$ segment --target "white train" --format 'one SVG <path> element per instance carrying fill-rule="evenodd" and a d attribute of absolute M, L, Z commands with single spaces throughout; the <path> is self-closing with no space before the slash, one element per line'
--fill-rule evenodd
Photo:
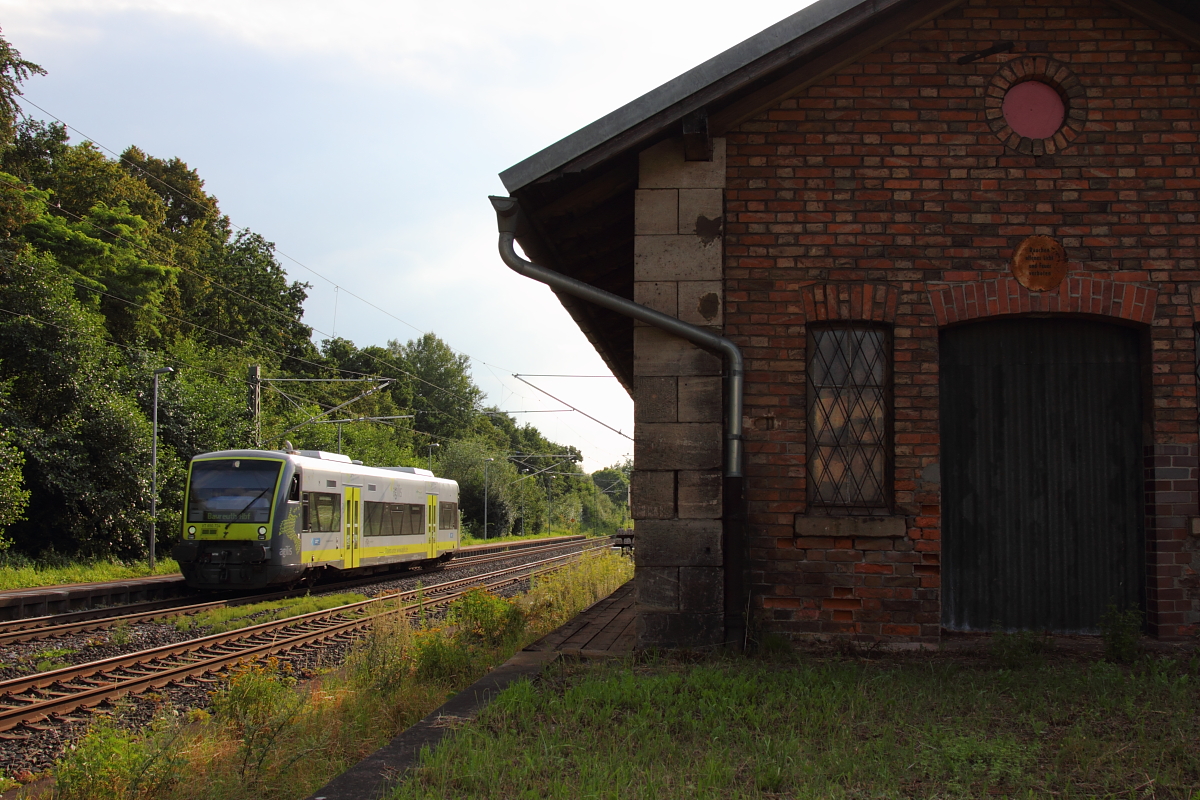
<path fill-rule="evenodd" d="M 449 560 L 460 547 L 459 490 L 455 481 L 436 477 L 428 470 L 410 467 L 375 468 L 363 466 L 342 455 L 318 451 L 231 450 L 197 455 L 190 464 L 180 542 L 171 551 L 190 587 L 211 590 L 249 589 L 295 582 L 325 569 L 364 574 L 394 569 L 399 565 L 435 566 Z"/>

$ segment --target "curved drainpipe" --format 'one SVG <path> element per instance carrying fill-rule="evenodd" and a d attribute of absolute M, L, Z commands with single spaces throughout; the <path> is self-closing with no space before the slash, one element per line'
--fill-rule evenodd
<path fill-rule="evenodd" d="M 499 233 L 499 252 L 504 263 L 519 274 L 543 283 L 555 289 L 664 330 L 723 358 L 726 366 L 726 397 L 724 474 L 726 478 L 743 479 L 743 432 L 742 428 L 744 379 L 743 359 L 739 348 L 730 340 L 706 330 L 599 288 L 523 259 L 516 253 L 514 245 L 519 221 L 520 207 L 516 198 L 489 196 L 496 211 Z"/>
<path fill-rule="evenodd" d="M 514 244 L 520 222 L 520 208 L 517 199 L 491 196 L 491 201 L 496 211 L 499 231 L 499 252 L 504 263 L 519 274 L 546 284 L 555 289 L 664 330 L 723 358 L 726 368 L 725 384 L 726 396 L 723 503 L 724 623 L 726 643 L 745 648 L 750 610 L 749 598 L 744 596 L 743 532 L 745 525 L 742 418 L 743 414 L 744 372 L 742 353 L 732 341 L 701 328 L 521 258 L 515 251 Z"/>

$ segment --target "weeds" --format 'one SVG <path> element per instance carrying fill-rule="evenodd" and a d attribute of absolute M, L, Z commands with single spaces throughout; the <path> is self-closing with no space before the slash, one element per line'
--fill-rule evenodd
<path fill-rule="evenodd" d="M 67 648 L 53 648 L 41 651 L 25 658 L 27 663 L 33 663 L 35 672 L 46 672 L 69 666 L 70 662 L 63 660 L 67 656 L 74 655 L 77 651 Z"/>
<path fill-rule="evenodd" d="M 217 608 L 194 615 L 177 618 L 175 625 L 178 630 L 185 631 L 201 628 L 208 629 L 210 633 L 218 633 L 243 628 L 252 625 L 327 609 L 362 601 L 367 599 L 364 595 L 352 592 L 313 597 L 309 596 L 245 605 Z"/>
<path fill-rule="evenodd" d="M 1015 670 L 1026 668 L 1036 668 L 1044 665 L 1046 653 L 1052 648 L 1053 643 L 1050 637 L 1025 630 L 1010 632 L 1003 631 L 997 622 L 993 629 L 989 645 L 990 655 L 997 664 L 1006 669 Z"/>
<path fill-rule="evenodd" d="M 1115 604 L 1110 603 L 1100 620 L 1101 633 L 1104 644 L 1105 658 L 1113 663 L 1130 664 L 1137 660 L 1141 653 L 1140 637 L 1142 632 L 1143 614 L 1138 608 L 1127 608 L 1120 611 Z"/>
<path fill-rule="evenodd" d="M 520 647 L 560 624 L 628 580 L 632 566 L 617 554 L 605 554 L 538 579 L 530 595 L 509 600 L 478 589 L 456 603 L 448 612 L 449 627 L 435 628 L 411 623 L 398 604 L 373 616 L 368 628 L 343 665 L 301 685 L 282 662 L 273 659 L 237 670 L 224 687 L 212 695 L 212 713 L 195 709 L 161 724 L 165 726 L 138 737 L 99 724 L 55 770 L 55 777 L 65 776 L 63 800 L 133 798 L 229 800 L 281 800 L 305 796 L 441 704 L 449 694 L 468 685 Z M 170 763 L 178 781 L 157 780 L 158 765 Z"/>
<path fill-rule="evenodd" d="M 70 749 L 54 770 L 55 783 L 53 800 L 149 800 L 160 797 L 177 786 L 183 778 L 184 760 L 174 748 L 182 729 L 169 717 L 160 717 L 151 724 L 148 731 L 139 734 L 118 729 L 109 720 L 102 718 L 95 723 L 86 737 Z"/>
<path fill-rule="evenodd" d="M 127 646 L 131 640 L 131 635 L 130 626 L 127 620 L 121 620 L 114 625 L 109 633 L 108 642 L 114 646 L 123 647 Z"/>

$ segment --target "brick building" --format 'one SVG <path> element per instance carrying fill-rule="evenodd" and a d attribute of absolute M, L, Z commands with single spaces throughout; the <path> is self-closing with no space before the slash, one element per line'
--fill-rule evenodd
<path fill-rule="evenodd" d="M 822 0 L 502 173 L 524 216 L 516 238 L 533 262 L 722 336 L 739 346 L 746 366 L 741 438 L 722 421 L 728 360 L 656 326 L 559 289 L 562 301 L 636 401 L 634 503 L 640 636 L 644 645 L 705 646 L 765 631 L 934 644 L 945 630 L 1008 629 L 1095 631 L 1107 605 L 1142 607 L 1150 633 L 1168 641 L 1192 636 L 1200 623 L 1197 375 L 1200 85 L 1200 5 L 1185 0 Z M 744 444 L 744 470 L 721 470 L 729 442 Z"/>

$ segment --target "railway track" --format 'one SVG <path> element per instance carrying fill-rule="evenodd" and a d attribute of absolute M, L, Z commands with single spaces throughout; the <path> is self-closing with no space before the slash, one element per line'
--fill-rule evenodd
<path fill-rule="evenodd" d="M 14 620 L 0 621 L 0 644 L 18 643 L 107 629 L 120 624 L 130 624 L 177 616 L 194 614 L 211 609 L 258 603 L 303 596 L 317 589 L 322 592 L 337 592 L 396 579 L 405 573 L 386 573 L 313 587 L 196 603 L 175 599 Z M 566 548 L 579 546 L 579 540 L 542 545 L 536 545 L 519 549 L 484 553 L 456 558 L 449 562 L 452 568 L 461 568 L 511 558 L 552 552 Z"/>
<path fill-rule="evenodd" d="M 210 682 L 204 677 L 237 664 L 319 642 L 353 639 L 372 622 L 373 612 L 386 610 L 389 603 L 398 611 L 412 616 L 422 609 L 445 607 L 473 587 L 498 589 L 527 579 L 535 574 L 553 570 L 604 546 L 593 546 L 580 553 L 563 554 L 485 574 L 457 579 L 415 590 L 397 592 L 359 602 L 165 646 L 0 682 L 0 731 L 10 731 L 22 726 L 31 732 L 44 729 L 37 724 L 49 718 L 74 719 L 66 716 L 127 695 L 194 681 Z M 26 738 L 20 733 L 0 733 L 2 739 Z"/>

